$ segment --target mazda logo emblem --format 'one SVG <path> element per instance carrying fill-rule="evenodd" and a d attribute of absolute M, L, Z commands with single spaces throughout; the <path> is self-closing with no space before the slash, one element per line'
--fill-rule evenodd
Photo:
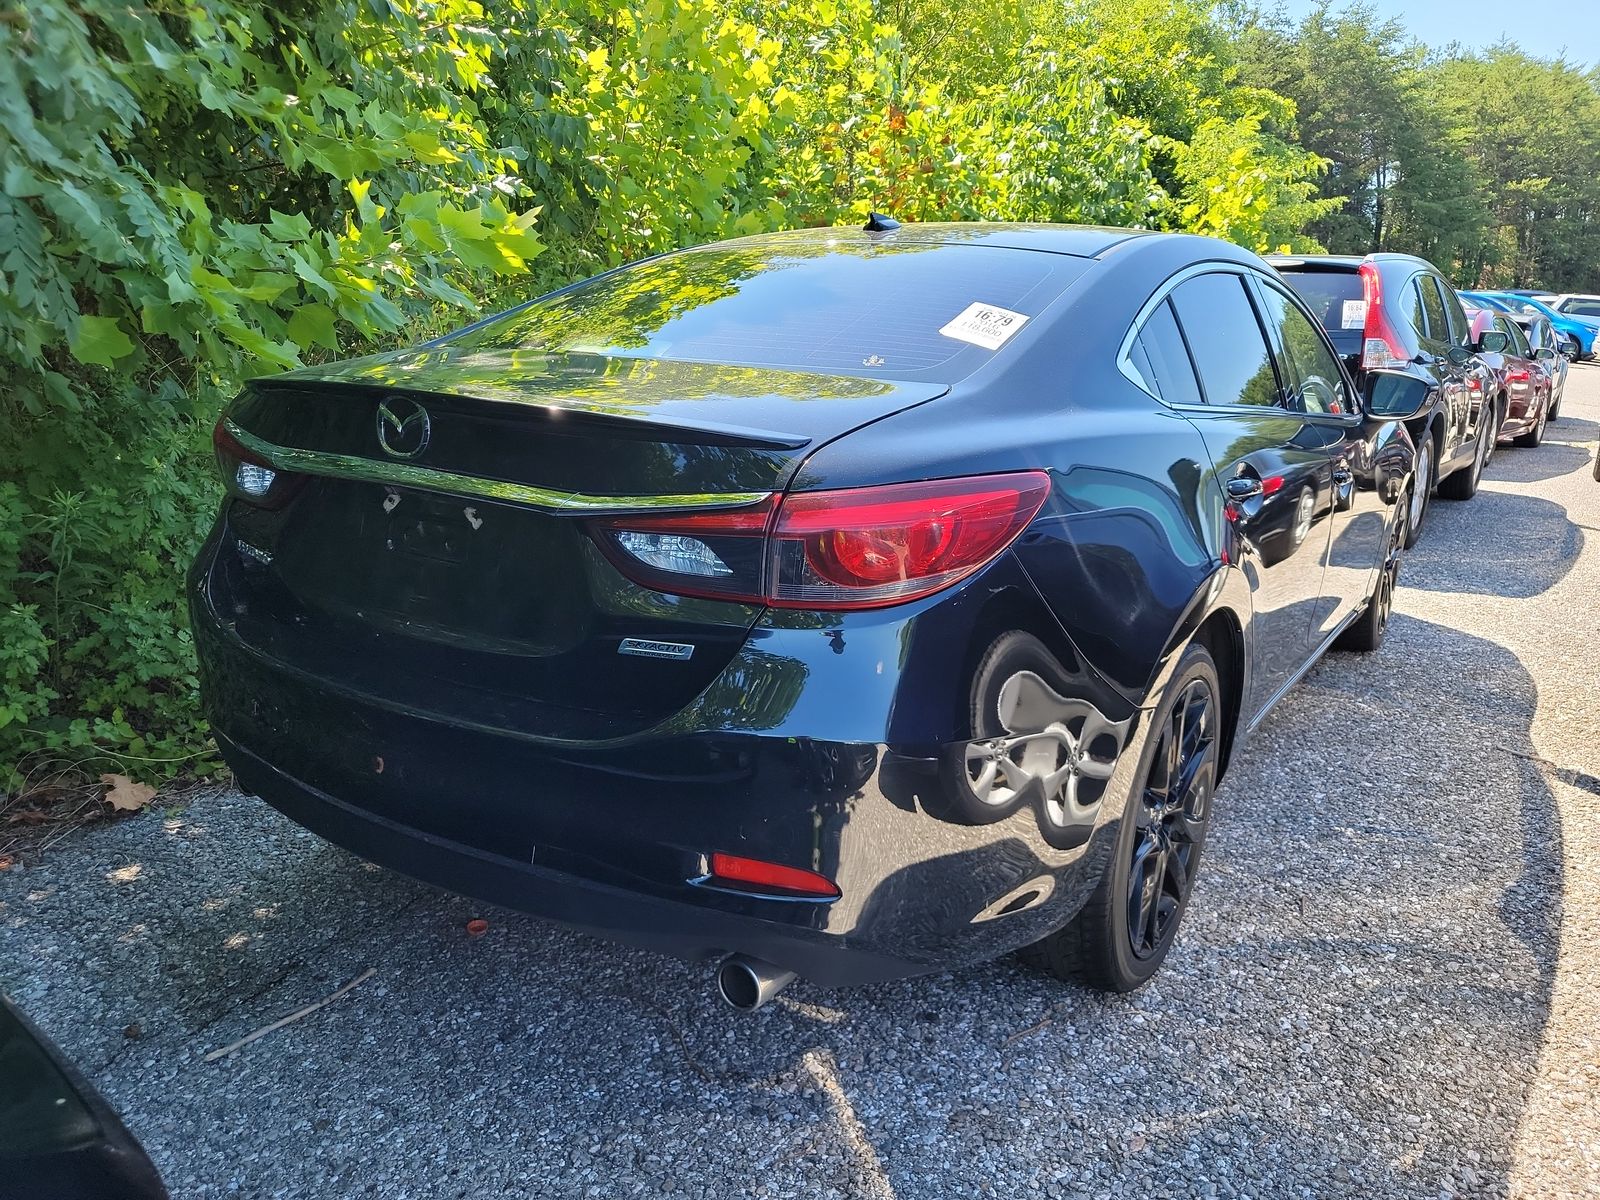
<path fill-rule="evenodd" d="M 393 457 L 410 459 L 419 456 L 428 444 L 431 434 L 431 422 L 427 411 L 415 401 L 403 396 L 391 396 L 379 403 L 376 416 L 377 439 L 382 449 Z"/>

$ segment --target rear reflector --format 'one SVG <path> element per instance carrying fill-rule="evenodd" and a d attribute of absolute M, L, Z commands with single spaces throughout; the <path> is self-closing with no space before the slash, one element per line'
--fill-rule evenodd
<path fill-rule="evenodd" d="M 594 523 L 597 540 L 617 567 L 640 584 L 673 594 L 713 597 L 795 609 L 854 610 L 888 606 L 932 594 L 978 571 L 1005 550 L 1032 520 L 1049 496 L 1050 476 L 1044 471 L 1024 472 L 793 494 L 749 508 L 727 512 L 615 518 Z"/>
<path fill-rule="evenodd" d="M 709 881 L 745 890 L 762 890 L 787 895 L 821 898 L 837 898 L 841 893 L 837 885 L 821 874 L 808 870 L 741 857 L 718 852 L 710 856 Z"/>

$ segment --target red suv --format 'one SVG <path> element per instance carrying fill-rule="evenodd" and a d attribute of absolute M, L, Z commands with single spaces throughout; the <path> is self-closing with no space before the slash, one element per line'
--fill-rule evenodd
<path fill-rule="evenodd" d="M 1499 441 L 1512 441 L 1518 446 L 1535 447 L 1541 443 L 1550 414 L 1553 392 L 1553 378 L 1548 359 L 1554 355 L 1547 349 L 1543 360 L 1530 345 L 1522 329 L 1504 314 L 1467 305 L 1466 310 L 1478 356 L 1494 377 L 1494 399 L 1499 412 Z"/>

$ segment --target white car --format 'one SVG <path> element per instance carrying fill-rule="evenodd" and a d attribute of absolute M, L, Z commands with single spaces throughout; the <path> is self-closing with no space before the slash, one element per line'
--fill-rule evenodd
<path fill-rule="evenodd" d="M 1559 312 L 1577 317 L 1583 317 L 1600 319 L 1600 295 L 1586 294 L 1563 294 L 1550 298 L 1544 302 Z"/>

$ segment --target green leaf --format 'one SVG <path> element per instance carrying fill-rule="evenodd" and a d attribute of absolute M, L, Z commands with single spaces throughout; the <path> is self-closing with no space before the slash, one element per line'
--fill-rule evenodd
<path fill-rule="evenodd" d="M 283 243 L 295 243 L 302 242 L 309 238 L 311 233 L 311 222 L 304 214 L 286 214 L 270 209 L 271 217 L 266 227 L 273 237 Z"/>
<path fill-rule="evenodd" d="M 71 352 L 79 362 L 91 365 L 109 366 L 132 353 L 136 347 L 115 318 L 96 316 L 80 316 L 70 343 Z"/>
<path fill-rule="evenodd" d="M 335 313 L 325 305 L 313 303 L 298 307 L 288 320 L 287 333 L 290 340 L 303 347 L 315 344 L 336 352 L 339 348 L 335 330 Z"/>

